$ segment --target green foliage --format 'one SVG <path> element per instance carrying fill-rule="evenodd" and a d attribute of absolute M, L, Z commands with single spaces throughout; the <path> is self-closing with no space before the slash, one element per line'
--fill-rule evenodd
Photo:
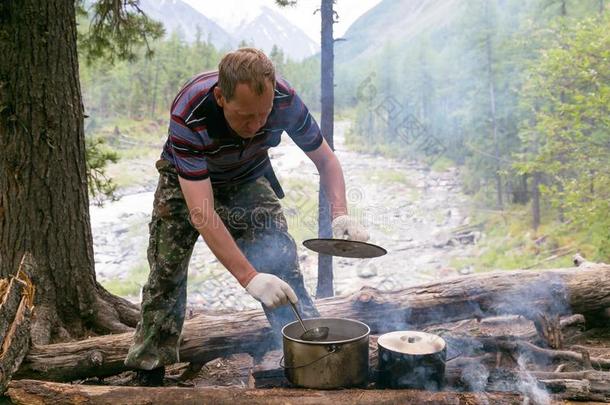
<path fill-rule="evenodd" d="M 139 6 L 139 0 L 98 0 L 91 5 L 92 20 L 88 31 L 79 33 L 79 41 L 80 51 L 84 53 L 88 62 L 98 59 L 102 59 L 112 62 L 116 58 L 123 60 L 135 60 L 137 54 L 136 50 L 145 44 L 148 56 L 152 56 L 152 50 L 148 42 L 163 37 L 164 31 L 162 23 L 149 19 L 142 11 Z M 85 10 L 84 6 L 80 3 L 81 14 L 88 14 Z"/>
<path fill-rule="evenodd" d="M 145 58 L 146 49 L 142 47 L 134 51 L 137 59 L 126 61 L 117 61 L 113 64 L 100 60 L 79 66 L 85 107 L 90 118 L 95 124 L 110 118 L 145 119 L 156 119 L 168 117 L 171 103 L 182 85 L 191 77 L 203 71 L 215 70 L 224 53 L 208 42 L 199 39 L 192 43 L 186 43 L 179 33 L 174 32 L 168 38 L 151 43 L 156 53 L 150 58 Z M 286 58 L 281 50 L 277 49 L 270 55 L 276 64 L 278 72 L 289 81 L 310 108 L 315 109 L 319 104 L 319 59 L 311 58 L 298 63 Z"/>
<path fill-rule="evenodd" d="M 114 193 L 116 189 L 116 185 L 106 176 L 106 168 L 109 163 L 116 163 L 118 159 L 117 153 L 108 149 L 104 145 L 104 140 L 100 138 L 91 138 L 86 138 L 86 162 L 89 193 L 95 199 L 97 203 L 100 203 L 104 197 L 115 198 Z"/>
<path fill-rule="evenodd" d="M 610 257 L 608 249 L 610 222 L 609 210 L 610 190 L 610 110 L 610 57 L 610 17 L 607 15 L 568 23 L 562 19 L 551 26 L 553 34 L 551 43 L 543 50 L 537 63 L 529 68 L 521 106 L 531 114 L 521 135 L 523 150 L 518 156 L 517 168 L 524 174 L 541 173 L 549 180 L 541 187 L 543 194 L 553 206 L 561 210 L 568 221 L 579 227 L 594 230 L 600 247 L 596 255 L 606 259 Z"/>

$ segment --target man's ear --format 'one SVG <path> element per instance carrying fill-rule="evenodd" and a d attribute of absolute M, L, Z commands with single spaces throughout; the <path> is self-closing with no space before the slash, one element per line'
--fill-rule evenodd
<path fill-rule="evenodd" d="M 222 109 L 224 106 L 225 101 L 221 90 L 217 85 L 213 90 L 213 93 L 217 103 Z"/>

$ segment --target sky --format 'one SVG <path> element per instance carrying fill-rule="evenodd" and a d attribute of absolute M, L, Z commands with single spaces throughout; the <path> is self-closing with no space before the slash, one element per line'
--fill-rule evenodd
<path fill-rule="evenodd" d="M 297 6 L 284 8 L 278 7 L 273 0 L 183 0 L 197 10 L 218 23 L 229 32 L 233 31 L 244 19 L 248 20 L 257 16 L 259 8 L 266 6 L 279 12 L 294 24 L 303 30 L 316 43 L 320 44 L 320 16 L 319 12 L 314 15 L 314 11 L 320 7 L 320 0 L 298 0 Z M 349 27 L 357 18 L 376 5 L 382 0 L 336 0 L 335 9 L 339 16 L 339 22 L 334 25 L 334 34 L 335 38 L 341 37 Z"/>

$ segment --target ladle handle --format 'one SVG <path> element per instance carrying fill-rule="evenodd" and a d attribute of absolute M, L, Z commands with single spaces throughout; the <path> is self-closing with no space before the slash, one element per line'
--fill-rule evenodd
<path fill-rule="evenodd" d="M 294 303 L 290 302 L 291 307 L 297 318 L 300 324 L 304 331 L 305 332 L 307 332 L 307 328 L 306 328 L 300 315 Z"/>

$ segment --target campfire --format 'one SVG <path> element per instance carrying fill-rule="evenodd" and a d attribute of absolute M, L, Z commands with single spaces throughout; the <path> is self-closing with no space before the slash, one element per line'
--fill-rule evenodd
<path fill-rule="evenodd" d="M 610 401 L 610 266 L 579 261 L 576 268 L 538 271 L 527 270 L 474 274 L 387 292 L 366 288 L 351 295 L 320 300 L 316 303 L 325 319 L 340 319 L 355 336 L 344 336 L 343 342 L 369 343 L 353 352 L 368 355 L 368 371 L 365 363 L 365 378 L 352 380 L 342 389 L 321 390 L 314 387 L 303 388 L 302 380 L 292 378 L 287 366 L 292 367 L 285 347 L 261 354 L 260 345 L 269 330 L 263 312 L 257 310 L 238 313 L 194 314 L 187 322 L 180 354 L 183 363 L 169 367 L 165 387 L 151 388 L 129 386 L 134 372 L 125 369 L 122 363 L 131 338 L 130 333 L 95 337 L 82 341 L 31 348 L 10 382 L 8 394 L 14 403 L 50 402 L 69 403 L 85 399 L 90 403 L 208 403 L 371 403 L 521 403 L 544 404 L 567 400 L 586 401 Z M 413 382 L 411 376 L 427 364 L 433 364 L 434 373 L 420 373 L 425 379 Z M 285 328 L 297 342 L 303 328 L 295 322 Z M 345 375 L 354 370 L 332 366 L 327 375 Z M 331 358 L 336 353 L 325 348 L 338 342 L 307 342 L 320 345 Z M 387 367 L 389 359 L 407 367 Z M 329 321 L 329 339 L 333 339 L 333 323 Z"/>

